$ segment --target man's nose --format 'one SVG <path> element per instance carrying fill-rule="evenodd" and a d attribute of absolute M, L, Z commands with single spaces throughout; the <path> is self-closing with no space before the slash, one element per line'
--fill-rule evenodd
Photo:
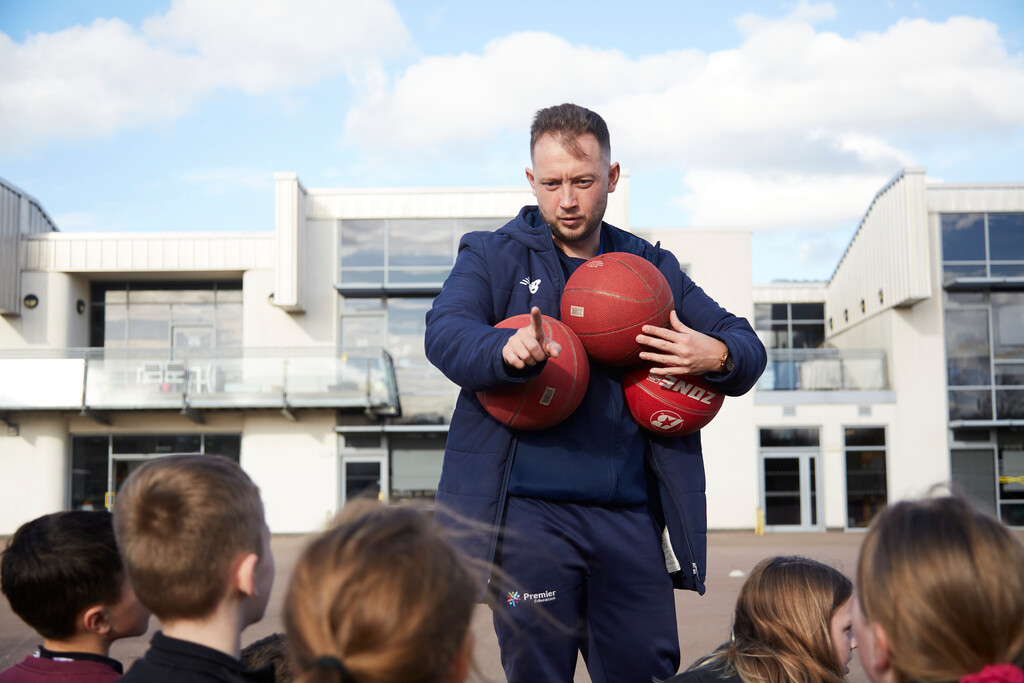
<path fill-rule="evenodd" d="M 570 183 L 563 186 L 560 199 L 560 206 L 564 208 L 570 208 L 577 205 L 577 201 L 574 187 Z"/>

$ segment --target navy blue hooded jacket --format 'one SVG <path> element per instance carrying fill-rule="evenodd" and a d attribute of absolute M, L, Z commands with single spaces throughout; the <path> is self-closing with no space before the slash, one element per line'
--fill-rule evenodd
<path fill-rule="evenodd" d="M 488 415 L 476 397 L 475 392 L 524 381 L 541 371 L 542 363 L 522 373 L 505 367 L 501 351 L 514 330 L 493 328 L 494 324 L 537 307 L 547 316 L 559 318 L 560 300 L 565 281 L 549 226 L 543 221 L 536 206 L 526 206 L 517 217 L 495 232 L 470 232 L 462 237 L 456 262 L 426 318 L 425 350 L 430 361 L 461 388 L 451 422 L 437 495 L 439 520 L 459 527 L 458 518 L 483 524 L 491 533 L 464 536 L 465 550 L 489 566 L 493 560 L 519 434 Z M 677 563 L 665 562 L 676 587 L 704 592 L 706 562 L 706 513 L 705 480 L 699 433 L 673 437 L 646 433 L 645 460 L 650 481 L 648 504 L 657 522 L 666 529 Z M 766 351 L 747 321 L 721 308 L 682 272 L 673 254 L 604 222 L 601 227 L 604 252 L 626 252 L 642 256 L 656 265 L 669 281 L 679 319 L 687 326 L 721 340 L 729 348 L 736 365 L 732 372 L 707 374 L 703 378 L 724 395 L 742 395 L 754 385 L 766 365 Z M 630 419 L 619 381 L 594 381 L 594 366 L 585 401 L 569 420 L 547 430 L 530 433 L 532 442 L 550 435 L 551 444 L 596 443 L 595 436 L 615 430 L 607 415 Z M 614 368 L 597 368 L 597 376 L 614 376 Z M 587 409 L 587 405 L 604 407 L 597 411 Z"/>

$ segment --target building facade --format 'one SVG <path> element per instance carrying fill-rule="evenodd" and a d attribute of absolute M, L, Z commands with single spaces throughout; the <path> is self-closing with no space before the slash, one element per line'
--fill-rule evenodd
<path fill-rule="evenodd" d="M 260 486 L 274 533 L 319 530 L 352 496 L 369 495 L 388 501 L 433 498 L 457 389 L 426 361 L 423 349 L 424 316 L 455 260 L 459 237 L 469 230 L 494 230 L 534 199 L 527 188 L 305 189 L 294 173 L 276 175 L 274 233 L 59 233 L 40 203 L 8 182 L 0 188 L 0 535 L 47 511 L 113 505 L 119 485 L 138 463 L 175 451 L 219 455 L 236 459 Z M 1014 526 L 1024 521 L 1024 185 L 928 185 L 922 169 L 906 169 L 877 195 L 829 282 L 752 284 L 749 231 L 633 230 L 673 251 L 692 278 L 727 309 L 751 319 L 769 350 L 769 368 L 753 393 L 727 400 L 719 416 L 702 431 L 712 529 L 814 530 L 863 528 L 884 504 L 950 481 Z M 609 201 L 607 221 L 629 230 L 627 178 Z"/>

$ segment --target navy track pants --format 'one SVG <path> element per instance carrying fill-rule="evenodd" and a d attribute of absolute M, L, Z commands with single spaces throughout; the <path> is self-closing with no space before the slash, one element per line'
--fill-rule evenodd
<path fill-rule="evenodd" d="M 577 651 L 581 652 L 593 683 L 650 682 L 654 676 L 661 680 L 676 674 L 680 658 L 672 582 L 665 568 L 660 532 L 645 506 L 613 507 L 514 497 L 508 499 L 503 536 L 496 563 L 501 569 L 492 584 L 499 593 L 493 618 L 506 677 L 511 682 L 572 682 L 577 661 Z"/>

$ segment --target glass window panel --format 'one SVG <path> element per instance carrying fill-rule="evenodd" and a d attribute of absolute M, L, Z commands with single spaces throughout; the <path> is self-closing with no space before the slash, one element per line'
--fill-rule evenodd
<path fill-rule="evenodd" d="M 824 343 L 825 337 L 825 330 L 823 324 L 793 324 L 793 335 L 792 348 L 818 348 Z"/>
<path fill-rule="evenodd" d="M 104 302 L 107 304 L 127 304 L 127 291 L 123 290 L 108 290 L 104 292 Z"/>
<path fill-rule="evenodd" d="M 992 399 L 991 392 L 986 390 L 949 390 L 949 420 L 988 420 L 992 419 Z"/>
<path fill-rule="evenodd" d="M 885 428 L 881 427 L 877 428 L 845 428 L 845 442 L 847 446 L 885 446 Z"/>
<path fill-rule="evenodd" d="M 961 428 L 953 430 L 953 442 L 987 442 L 991 440 L 991 432 L 987 429 L 973 429 Z"/>
<path fill-rule="evenodd" d="M 1000 389 L 996 391 L 996 419 L 1019 419 L 1024 418 L 1024 390 L 1016 390 Z"/>
<path fill-rule="evenodd" d="M 951 476 L 954 490 L 964 495 L 988 511 L 995 513 L 996 509 L 995 464 L 994 451 L 990 449 L 951 449 Z"/>
<path fill-rule="evenodd" d="M 386 308 L 386 303 L 384 298 L 365 298 L 350 297 L 342 299 L 342 307 L 345 312 L 383 312 Z"/>
<path fill-rule="evenodd" d="M 211 303 L 176 303 L 171 304 L 171 319 L 174 324 L 194 324 L 213 325 L 215 321 L 215 306 Z"/>
<path fill-rule="evenodd" d="M 777 349 L 786 349 L 791 348 L 791 341 L 789 333 L 789 328 L 787 324 L 773 324 L 771 328 L 772 342 L 770 348 Z"/>
<path fill-rule="evenodd" d="M 942 214 L 941 219 L 942 245 L 942 257 L 944 261 L 969 260 L 985 260 L 984 214 Z"/>
<path fill-rule="evenodd" d="M 991 260 L 1024 260 L 1024 213 L 989 213 L 988 218 L 990 256 Z"/>
<path fill-rule="evenodd" d="M 392 499 L 397 500 L 416 498 L 434 498 L 440 476 L 446 439 L 440 434 L 394 435 L 390 436 L 391 456 L 391 477 Z"/>
<path fill-rule="evenodd" d="M 105 348 L 125 348 L 127 344 L 127 306 L 123 304 L 108 304 L 104 305 L 103 342 Z"/>
<path fill-rule="evenodd" d="M 765 447 L 815 447 L 819 445 L 819 430 L 815 428 L 766 428 L 760 430 L 760 446 Z"/>
<path fill-rule="evenodd" d="M 1024 359 L 1024 293 L 1016 292 L 1001 292 L 991 294 L 993 316 L 994 354 L 996 358 L 1005 359 Z"/>
<path fill-rule="evenodd" d="M 341 284 L 352 285 L 366 284 L 375 285 L 383 285 L 384 281 L 384 273 L 383 269 L 362 270 L 344 269 L 341 274 L 340 278 Z"/>
<path fill-rule="evenodd" d="M 346 500 L 350 501 L 355 498 L 365 498 L 373 500 L 379 499 L 381 492 L 381 468 L 379 462 L 345 462 L 345 486 Z"/>
<path fill-rule="evenodd" d="M 107 489 L 109 446 L 109 436 L 72 436 L 71 489 L 71 510 L 103 510 L 105 504 L 104 495 Z"/>
<path fill-rule="evenodd" d="M 1019 278 L 1024 277 L 1024 265 L 991 263 L 990 268 L 991 276 L 994 277 Z"/>
<path fill-rule="evenodd" d="M 128 342 L 129 346 L 138 348 L 145 347 L 151 348 L 156 347 L 168 348 L 170 344 L 170 304 L 136 304 L 132 303 L 129 308 L 128 335 Z"/>
<path fill-rule="evenodd" d="M 240 459 L 240 447 L 241 437 L 237 434 L 213 434 L 205 436 L 204 450 L 205 454 L 226 457 L 238 463 Z"/>
<path fill-rule="evenodd" d="M 381 433 L 348 433 L 344 435 L 345 448 L 355 448 L 376 449 L 381 447 Z"/>
<path fill-rule="evenodd" d="M 998 457 L 999 479 L 999 496 L 1002 502 L 1015 501 L 1024 504 L 1024 451 L 1019 444 L 1000 448 Z"/>
<path fill-rule="evenodd" d="M 453 237 L 453 219 L 393 219 L 388 221 L 388 264 L 392 269 L 403 266 L 451 266 L 454 262 L 455 247 Z"/>
<path fill-rule="evenodd" d="M 383 316 L 362 316 L 351 315 L 341 317 L 341 347 L 345 349 L 368 348 L 379 348 L 382 344 L 382 330 L 384 322 Z"/>
<path fill-rule="evenodd" d="M 887 503 L 886 455 L 884 451 L 870 451 L 848 450 L 846 454 L 846 477 L 848 518 L 847 523 L 849 528 L 867 527 L 872 519 Z"/>
<path fill-rule="evenodd" d="M 944 265 L 943 270 L 943 283 L 947 284 L 959 278 L 975 277 L 979 278 L 987 276 L 986 268 L 984 263 L 969 265 Z"/>
<path fill-rule="evenodd" d="M 116 435 L 112 437 L 112 448 L 114 454 L 141 454 L 146 455 L 180 453 L 202 453 L 202 436 L 197 434 L 181 434 L 179 435 Z"/>
<path fill-rule="evenodd" d="M 764 458 L 765 521 L 766 525 L 801 525 L 801 508 L 799 458 Z"/>
<path fill-rule="evenodd" d="M 949 385 L 957 386 L 990 384 L 989 353 L 988 316 L 987 310 L 971 310 L 947 310 L 945 318 L 945 331 L 947 350 L 947 377 Z"/>
<path fill-rule="evenodd" d="M 407 298 L 393 298 L 388 301 L 387 339 L 386 348 L 394 360 L 396 367 L 408 366 L 411 360 L 426 362 L 423 340 L 425 333 L 425 314 L 433 302 L 429 299 Z"/>
<path fill-rule="evenodd" d="M 1017 385 L 1024 386 L 1024 362 L 1020 363 L 1000 363 L 995 365 L 995 385 L 1008 386 Z"/>
<path fill-rule="evenodd" d="M 389 270 L 388 279 L 389 284 L 433 284 L 442 285 L 450 272 L 450 267 L 433 269 L 413 268 L 406 269 L 402 268 Z"/>
<path fill-rule="evenodd" d="M 241 303 L 220 303 L 217 307 L 216 314 L 217 318 L 216 329 L 216 345 L 221 348 L 236 347 L 241 347 L 243 343 L 243 308 Z"/>
<path fill-rule="evenodd" d="M 241 289 L 218 289 L 216 292 L 216 301 L 218 305 L 229 303 L 236 303 L 240 304 L 243 301 Z"/>
<path fill-rule="evenodd" d="M 1000 518 L 1003 523 L 1012 527 L 1024 527 L 1024 504 L 1016 503 L 1003 503 L 1000 507 Z"/>
<path fill-rule="evenodd" d="M 824 319 L 824 303 L 800 303 L 791 305 L 793 320 L 811 320 L 820 321 Z"/>
<path fill-rule="evenodd" d="M 773 320 L 780 321 L 789 321 L 789 309 L 788 304 L 780 304 L 771 304 L 771 316 Z"/>
<path fill-rule="evenodd" d="M 343 220 L 341 224 L 340 237 L 340 246 L 341 266 L 343 270 L 350 267 L 384 267 L 384 220 Z"/>
<path fill-rule="evenodd" d="M 771 318 L 772 304 L 759 303 L 754 305 L 754 309 L 755 329 L 760 330 L 769 329 L 771 324 Z"/>

